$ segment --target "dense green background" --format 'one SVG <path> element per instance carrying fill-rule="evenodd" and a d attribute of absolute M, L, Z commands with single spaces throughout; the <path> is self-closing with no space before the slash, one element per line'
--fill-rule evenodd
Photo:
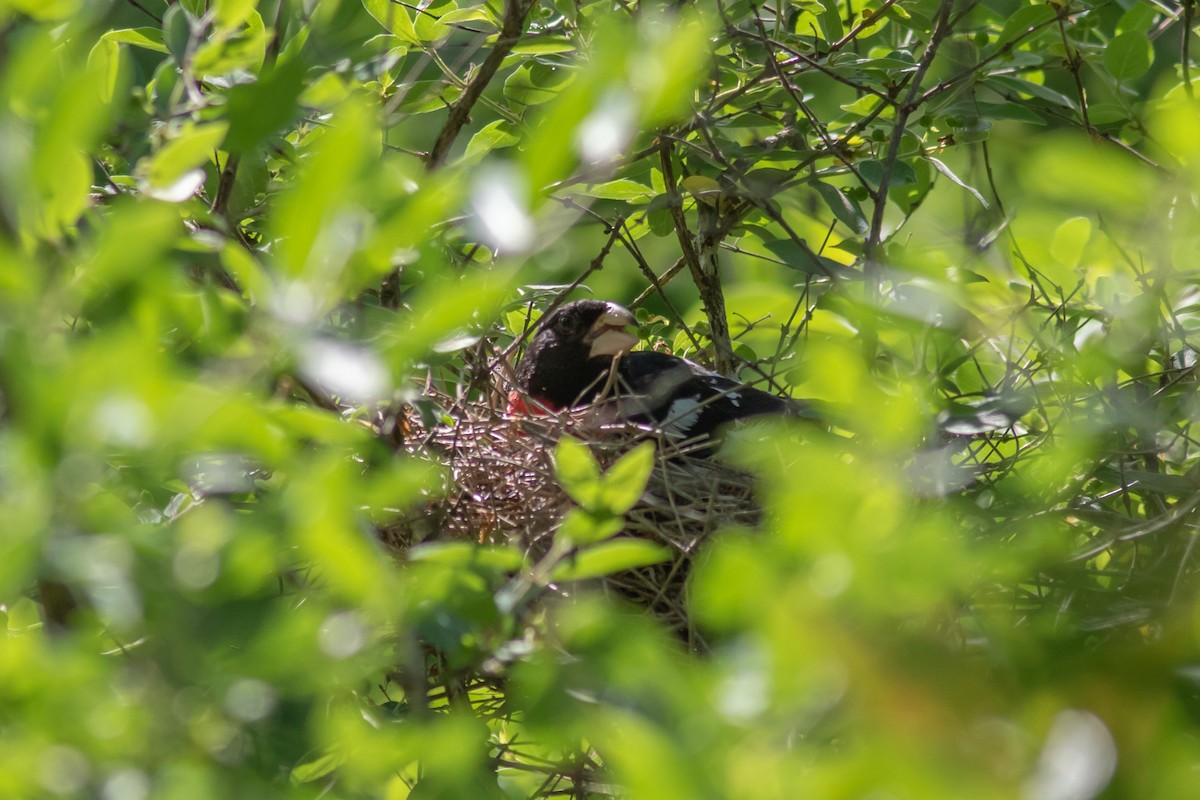
<path fill-rule="evenodd" d="M 1193 99 L 1194 2 L 848 1 L 395 3 L 388 0 L 0 0 L 0 601 L 8 634 L 0 640 L 0 797 L 148 798 L 790 798 L 1195 797 L 1200 721 L 1195 535 L 1200 483 L 1191 425 L 1198 413 L 1192 332 L 1200 323 L 1200 106 Z M 829 419 L 734 455 L 761 474 L 769 520 L 763 533 L 729 531 L 707 545 L 690 606 L 713 649 L 692 654 L 636 610 L 573 588 L 571 603 L 510 604 L 514 581 L 535 594 L 546 586 L 513 549 L 436 549 L 396 564 L 373 531 L 437 492 L 437 468 L 392 446 L 403 427 L 427 379 L 481 393 L 477 368 L 519 335 L 527 315 L 577 279 L 598 296 L 637 305 L 648 338 L 784 392 L 825 401 Z M 563 456 L 566 483 L 596 480 L 577 451 Z M 620 485 L 638 486 L 639 465 L 627 461 Z"/>

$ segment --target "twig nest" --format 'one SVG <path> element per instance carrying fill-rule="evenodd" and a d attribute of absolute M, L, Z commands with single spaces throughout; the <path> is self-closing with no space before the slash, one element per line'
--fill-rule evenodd
<path fill-rule="evenodd" d="M 447 478 L 441 494 L 428 500 L 422 509 L 380 530 L 385 545 L 402 557 L 411 546 L 428 541 L 467 541 L 518 546 L 532 562 L 548 551 L 562 519 L 575 505 L 555 478 L 554 451 L 560 437 L 571 436 L 586 442 L 604 469 L 635 445 L 656 433 L 633 423 L 612 420 L 612 413 L 600 405 L 542 417 L 509 417 L 485 403 L 451 405 L 441 398 L 444 407 L 451 407 L 450 423 L 424 428 L 414 419 L 404 447 L 412 454 L 442 464 Z M 725 527 L 755 527 L 762 516 L 750 475 L 711 460 L 688 457 L 661 440 L 655 464 L 640 500 L 626 513 L 621 535 L 659 543 L 673 555 L 666 562 L 609 575 L 600 581 L 605 590 L 614 592 L 647 609 L 689 640 L 693 639 L 685 602 L 686 582 L 694 556 L 715 532 Z"/>

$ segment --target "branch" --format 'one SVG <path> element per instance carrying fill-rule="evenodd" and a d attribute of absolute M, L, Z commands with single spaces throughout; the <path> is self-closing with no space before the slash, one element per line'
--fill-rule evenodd
<path fill-rule="evenodd" d="M 868 305 L 877 305 L 882 291 L 882 266 L 877 255 L 882 240 L 883 218 L 887 203 L 890 180 L 897 160 L 904 132 L 911 114 L 919 107 L 922 81 L 934 59 L 941 43 L 952 30 L 948 24 L 954 0 L 941 0 L 928 43 L 911 81 L 906 99 L 898 108 L 887 154 L 883 160 L 879 184 L 874 196 L 873 213 L 864 247 L 864 268 L 865 292 Z M 862 331 L 864 349 L 869 362 L 874 360 L 877 338 L 874 323 L 868 312 Z"/>
<path fill-rule="evenodd" d="M 664 180 L 669 198 L 668 205 L 683 254 L 698 290 L 709 325 L 714 350 L 713 361 L 716 371 L 727 376 L 735 375 L 735 363 L 720 277 L 717 247 L 723 232 L 719 223 L 719 212 L 715 209 L 709 209 L 701 203 L 697 203 L 701 227 L 698 247 L 693 242 L 683 210 L 682 200 L 677 187 L 670 154 L 666 148 L 660 154 Z"/>
<path fill-rule="evenodd" d="M 1183 0 L 1183 21 L 1180 46 L 1181 56 L 1181 68 L 1184 88 L 1189 99 L 1193 97 L 1193 91 L 1190 68 L 1190 58 L 1189 49 L 1193 15 L 1196 0 Z"/>
<path fill-rule="evenodd" d="M 910 83 L 907 97 L 898 109 L 887 153 L 883 161 L 879 185 L 876 191 L 872 218 L 864 249 L 864 267 L 868 298 L 877 299 L 881 289 L 881 268 L 876 255 L 882 239 L 883 218 L 886 207 L 889 185 L 909 118 L 920 105 L 922 79 L 929 68 L 943 39 L 950 33 L 948 22 L 953 0 L 942 0 L 937 13 L 928 43 Z"/>
<path fill-rule="evenodd" d="M 428 156 L 427 169 L 436 169 L 444 163 L 450 149 L 461 130 L 469 120 L 472 109 L 522 35 L 527 17 L 534 4 L 533 0 L 508 0 L 500 33 L 494 46 L 457 101 L 451 106 L 449 116 Z"/>

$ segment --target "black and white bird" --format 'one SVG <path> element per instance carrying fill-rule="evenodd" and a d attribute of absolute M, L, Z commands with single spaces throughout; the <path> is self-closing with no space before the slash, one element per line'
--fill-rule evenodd
<path fill-rule="evenodd" d="M 653 351 L 631 351 L 638 342 L 633 313 L 616 303 L 583 299 L 565 304 L 543 318 L 517 369 L 518 390 L 509 395 L 509 413 L 532 414 L 541 409 L 552 412 L 590 403 L 606 393 L 616 397 L 621 417 L 656 426 L 674 440 L 700 442 L 699 453 L 705 454 L 719 428 L 740 419 L 762 415 L 802 413 L 802 407 L 793 401 L 738 383 L 684 358 Z"/>

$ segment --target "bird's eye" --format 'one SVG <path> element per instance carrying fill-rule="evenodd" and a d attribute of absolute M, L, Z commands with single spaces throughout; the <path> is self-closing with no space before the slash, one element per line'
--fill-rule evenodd
<path fill-rule="evenodd" d="M 578 328 L 578 321 L 573 315 L 567 314 L 563 314 L 554 324 L 554 329 L 561 335 L 570 337 L 575 334 Z"/>

